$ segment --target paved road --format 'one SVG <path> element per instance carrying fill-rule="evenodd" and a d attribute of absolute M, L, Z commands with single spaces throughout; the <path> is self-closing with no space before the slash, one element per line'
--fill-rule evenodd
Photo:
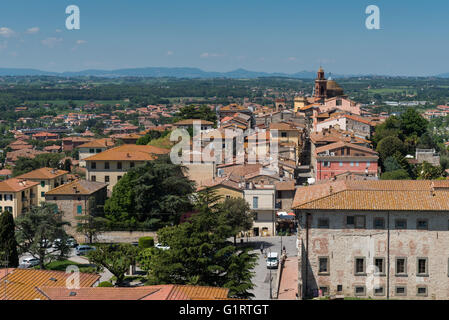
<path fill-rule="evenodd" d="M 281 244 L 281 237 L 249 238 L 249 243 L 253 244 L 255 249 L 253 252 L 258 253 L 258 259 L 257 264 L 254 270 L 255 274 L 253 280 L 255 287 L 251 292 L 255 295 L 254 300 L 270 300 L 270 270 L 266 266 L 266 260 L 260 251 L 261 244 L 263 243 L 266 250 L 271 250 L 271 253 L 275 251 L 280 253 L 283 246 L 285 246 L 288 257 L 297 256 L 296 241 L 297 238 L 295 234 L 294 236 L 282 237 L 282 247 Z M 277 271 L 275 269 L 271 269 L 272 285 L 273 289 L 275 284 Z"/>

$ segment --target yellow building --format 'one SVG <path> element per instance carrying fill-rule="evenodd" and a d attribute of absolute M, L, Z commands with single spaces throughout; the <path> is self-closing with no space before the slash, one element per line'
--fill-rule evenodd
<path fill-rule="evenodd" d="M 0 182 L 0 212 L 7 211 L 11 212 L 14 218 L 27 210 L 32 206 L 36 206 L 38 204 L 37 199 L 38 182 L 15 178 L 12 178 L 7 180 Z"/>
<path fill-rule="evenodd" d="M 296 126 L 290 123 L 281 122 L 279 123 L 272 123 L 270 126 L 270 139 L 278 144 L 278 150 L 280 157 L 294 161 L 297 165 L 303 148 L 304 142 L 304 129 L 296 127 Z M 277 135 L 273 133 L 277 130 Z"/>
<path fill-rule="evenodd" d="M 127 144 L 109 149 L 89 157 L 85 158 L 87 174 L 86 175 L 87 180 L 108 183 L 108 191 L 112 192 L 113 188 L 126 172 L 135 167 L 143 164 L 148 161 L 155 160 L 157 156 L 170 153 L 170 150 L 146 145 L 135 145 Z"/>
<path fill-rule="evenodd" d="M 213 179 L 206 181 L 198 188 L 198 192 L 199 191 L 206 189 L 213 191 L 216 195 L 221 197 L 220 201 L 223 201 L 228 198 L 243 198 L 243 186 L 236 182 L 231 180 L 227 177 L 218 177 Z"/>
<path fill-rule="evenodd" d="M 68 171 L 60 170 L 52 168 L 45 167 L 43 168 L 37 169 L 22 175 L 21 175 L 16 178 L 32 181 L 39 183 L 37 193 L 37 205 L 46 200 L 45 199 L 45 193 L 67 182 L 67 177 Z"/>

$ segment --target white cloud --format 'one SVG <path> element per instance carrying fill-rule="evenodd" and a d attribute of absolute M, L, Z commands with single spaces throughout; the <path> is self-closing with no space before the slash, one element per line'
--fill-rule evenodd
<path fill-rule="evenodd" d="M 8 38 L 14 35 L 15 33 L 12 29 L 5 27 L 0 27 L 0 36 L 2 36 Z"/>
<path fill-rule="evenodd" d="M 40 30 L 40 28 L 38 27 L 33 27 L 28 29 L 27 29 L 26 33 L 29 34 L 35 34 L 39 32 Z"/>
<path fill-rule="evenodd" d="M 57 43 L 62 42 L 63 39 L 62 38 L 50 37 L 51 38 L 47 38 L 41 41 L 42 44 L 51 48 L 53 48 Z"/>
<path fill-rule="evenodd" d="M 76 43 L 78 45 L 84 44 L 88 42 L 85 40 L 77 40 Z"/>
<path fill-rule="evenodd" d="M 224 55 L 225 54 L 210 53 L 206 52 L 204 53 L 203 53 L 199 56 L 202 58 L 220 57 L 223 57 Z"/>

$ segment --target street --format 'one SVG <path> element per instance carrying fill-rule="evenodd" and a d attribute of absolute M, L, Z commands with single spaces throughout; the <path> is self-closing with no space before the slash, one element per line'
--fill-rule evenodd
<path fill-rule="evenodd" d="M 260 251 L 261 244 L 264 244 L 264 250 L 273 252 L 275 251 L 281 254 L 281 249 L 285 246 L 288 257 L 297 256 L 296 239 L 297 239 L 296 234 L 292 236 L 282 236 L 282 248 L 281 245 L 281 237 L 259 237 L 249 238 L 248 242 L 253 244 L 254 251 L 258 256 L 257 264 L 254 270 L 255 274 L 253 280 L 255 287 L 251 292 L 255 295 L 254 300 L 270 300 L 270 270 L 266 266 L 266 260 L 264 256 Z M 277 271 L 276 269 L 271 269 L 272 287 L 274 288 L 276 279 Z"/>

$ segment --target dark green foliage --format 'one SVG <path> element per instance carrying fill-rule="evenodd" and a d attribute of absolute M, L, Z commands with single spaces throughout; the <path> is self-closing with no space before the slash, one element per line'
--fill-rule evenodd
<path fill-rule="evenodd" d="M 384 161 L 389 157 L 393 156 L 398 150 L 402 155 L 404 152 L 404 145 L 403 143 L 398 137 L 394 136 L 389 136 L 384 138 L 378 143 L 376 151 L 380 154 L 379 155 L 383 162 Z"/>
<path fill-rule="evenodd" d="M 52 153 L 47 153 L 38 155 L 33 159 L 23 158 L 19 158 L 15 163 L 13 171 L 13 176 L 21 175 L 40 168 L 47 167 L 59 169 L 61 168 L 60 161 L 64 156 L 63 154 L 59 153 L 58 154 Z"/>
<path fill-rule="evenodd" d="M 191 206 L 189 195 L 194 192 L 194 183 L 184 176 L 183 169 L 181 166 L 172 164 L 169 159 L 165 157 L 161 157 L 160 159 L 146 163 L 145 165 L 137 167 L 129 171 L 123 177 L 115 186 L 111 198 L 105 203 L 105 212 L 108 219 L 118 222 L 150 222 L 155 226 L 174 223 L 177 223 L 181 214 L 190 210 Z"/>
<path fill-rule="evenodd" d="M 230 288 L 230 297 L 249 298 L 253 296 L 249 291 L 254 287 L 251 281 L 253 274 L 251 270 L 255 267 L 256 256 L 244 248 L 236 248 L 231 242 L 227 241 L 227 236 L 233 233 L 235 229 L 227 224 L 223 217 L 222 209 L 219 205 L 212 209 L 208 208 L 208 203 L 199 202 L 196 207 L 197 213 L 186 223 L 171 227 L 166 227 L 158 231 L 158 238 L 161 243 L 169 246 L 170 250 L 161 250 L 153 248 L 147 249 L 139 257 L 139 262 L 142 268 L 148 272 L 149 283 L 156 284 L 186 284 L 223 287 Z M 201 202 L 210 196 L 203 196 Z"/>
<path fill-rule="evenodd" d="M 125 277 L 125 273 L 129 270 L 130 266 L 136 263 L 136 258 L 138 254 L 138 248 L 137 248 L 130 244 L 103 244 L 97 246 L 96 250 L 90 251 L 87 255 L 89 261 L 99 266 L 100 270 L 104 268 L 108 269 L 113 275 L 117 278 L 116 285 L 122 285 Z"/>
<path fill-rule="evenodd" d="M 400 127 L 404 135 L 408 136 L 414 134 L 419 137 L 424 134 L 427 130 L 428 125 L 428 121 L 421 116 L 419 112 L 412 108 L 408 108 L 400 117 L 401 123 Z"/>
<path fill-rule="evenodd" d="M 411 179 L 407 172 L 403 169 L 398 169 L 398 170 L 386 172 L 381 175 L 381 180 L 409 180 Z"/>
<path fill-rule="evenodd" d="M 213 110 L 206 105 L 197 106 L 191 105 L 189 105 L 184 107 L 179 110 L 179 114 L 174 118 L 174 122 L 176 122 L 185 119 L 200 119 L 208 121 L 215 123 L 217 119 L 216 114 Z"/>
<path fill-rule="evenodd" d="M 145 249 L 149 248 L 154 247 L 154 239 L 151 237 L 140 237 L 138 243 L 139 248 L 144 249 Z"/>
<path fill-rule="evenodd" d="M 16 237 L 20 254 L 28 252 L 34 257 L 40 259 L 40 267 L 44 269 L 45 264 L 53 260 L 65 258 L 69 252 L 69 248 L 65 245 L 60 246 L 62 250 L 58 256 L 53 255 L 48 253 L 44 244 L 45 240 L 51 243 L 56 239 L 61 239 L 63 244 L 68 237 L 63 227 L 69 223 L 62 220 L 62 214 L 55 204 L 43 203 L 42 207 L 33 207 L 28 211 L 16 218 Z"/>
<path fill-rule="evenodd" d="M 99 287 L 114 287 L 114 286 L 111 282 L 107 281 L 103 281 L 99 283 L 98 286 Z"/>
<path fill-rule="evenodd" d="M 385 172 L 394 171 L 400 169 L 402 169 L 400 165 L 394 157 L 390 156 L 384 161 Z"/>
<path fill-rule="evenodd" d="M 19 263 L 19 259 L 17 249 L 17 243 L 15 237 L 15 225 L 13 217 L 11 213 L 6 211 L 6 212 L 1 213 L 0 218 L 0 264 L 3 268 L 4 266 L 16 268 Z M 6 261 L 8 262 L 6 265 Z"/>

